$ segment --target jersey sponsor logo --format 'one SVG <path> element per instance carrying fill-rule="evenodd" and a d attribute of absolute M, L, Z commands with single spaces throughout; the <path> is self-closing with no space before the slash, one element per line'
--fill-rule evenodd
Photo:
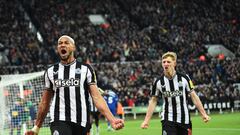
<path fill-rule="evenodd" d="M 62 87 L 76 86 L 80 86 L 80 79 L 76 79 L 72 78 L 70 79 L 63 79 L 65 80 L 59 79 L 54 81 L 55 83 L 55 85 L 57 88 Z"/>
<path fill-rule="evenodd" d="M 183 92 L 179 90 L 174 90 L 176 91 L 167 91 L 163 92 L 163 96 L 166 97 L 173 97 L 180 96 L 184 93 Z"/>

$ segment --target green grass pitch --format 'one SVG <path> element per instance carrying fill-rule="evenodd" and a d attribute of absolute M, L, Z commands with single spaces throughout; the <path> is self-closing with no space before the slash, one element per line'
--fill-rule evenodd
<path fill-rule="evenodd" d="M 209 123 L 203 123 L 200 117 L 201 116 L 196 116 L 192 115 L 193 131 L 193 135 L 240 135 L 240 112 L 236 112 L 234 113 L 216 114 L 212 114 L 210 115 L 212 119 Z M 141 130 L 140 125 L 143 120 L 143 116 L 139 116 L 137 120 L 132 120 L 132 118 L 125 120 L 125 128 L 119 131 L 107 131 L 107 123 L 104 121 L 100 121 L 100 135 L 161 135 L 161 123 L 159 118 L 155 116 L 152 119 L 150 123 L 150 127 L 147 129 L 142 129 Z M 50 135 L 50 133 L 49 128 L 41 128 L 39 135 Z M 94 128 L 95 130 L 95 126 L 93 126 Z"/>

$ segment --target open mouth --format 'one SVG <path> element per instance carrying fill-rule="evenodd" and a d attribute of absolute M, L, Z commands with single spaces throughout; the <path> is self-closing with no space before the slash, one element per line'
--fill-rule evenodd
<path fill-rule="evenodd" d="M 66 54 L 68 52 L 64 49 L 62 49 L 61 52 L 61 54 Z"/>

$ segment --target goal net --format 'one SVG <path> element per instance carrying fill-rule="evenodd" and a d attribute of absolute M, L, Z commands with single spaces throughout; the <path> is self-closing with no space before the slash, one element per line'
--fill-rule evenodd
<path fill-rule="evenodd" d="M 44 72 L 37 72 L 35 73 L 24 74 L 14 75 L 1 75 L 0 88 L 0 135 L 24 135 L 25 131 L 32 128 L 35 120 L 39 102 L 42 95 L 43 87 L 44 86 L 43 81 L 43 76 Z M 50 135 L 49 127 L 49 123 L 50 119 L 49 114 L 48 114 L 43 124 L 39 134 L 44 135 Z"/>

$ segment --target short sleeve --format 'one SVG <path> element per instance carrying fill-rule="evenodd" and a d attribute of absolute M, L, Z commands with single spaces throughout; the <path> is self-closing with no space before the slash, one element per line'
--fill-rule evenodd
<path fill-rule="evenodd" d="M 186 75 L 187 79 L 186 77 L 187 83 L 187 88 L 186 86 L 187 89 L 188 94 L 189 93 L 194 90 L 195 87 L 192 81 L 188 75 Z"/>
<path fill-rule="evenodd" d="M 96 84 L 97 84 L 97 81 L 96 74 L 93 68 L 89 65 L 86 67 L 88 67 L 87 72 L 87 82 L 89 85 Z"/>
<path fill-rule="evenodd" d="M 49 78 L 48 74 L 48 70 L 46 70 L 44 74 L 44 85 L 45 89 L 52 89 L 53 85 Z"/>
<path fill-rule="evenodd" d="M 156 79 L 153 83 L 151 90 L 151 91 L 150 95 L 153 96 L 158 96 L 160 92 L 159 86 L 160 80 L 158 79 Z"/>

